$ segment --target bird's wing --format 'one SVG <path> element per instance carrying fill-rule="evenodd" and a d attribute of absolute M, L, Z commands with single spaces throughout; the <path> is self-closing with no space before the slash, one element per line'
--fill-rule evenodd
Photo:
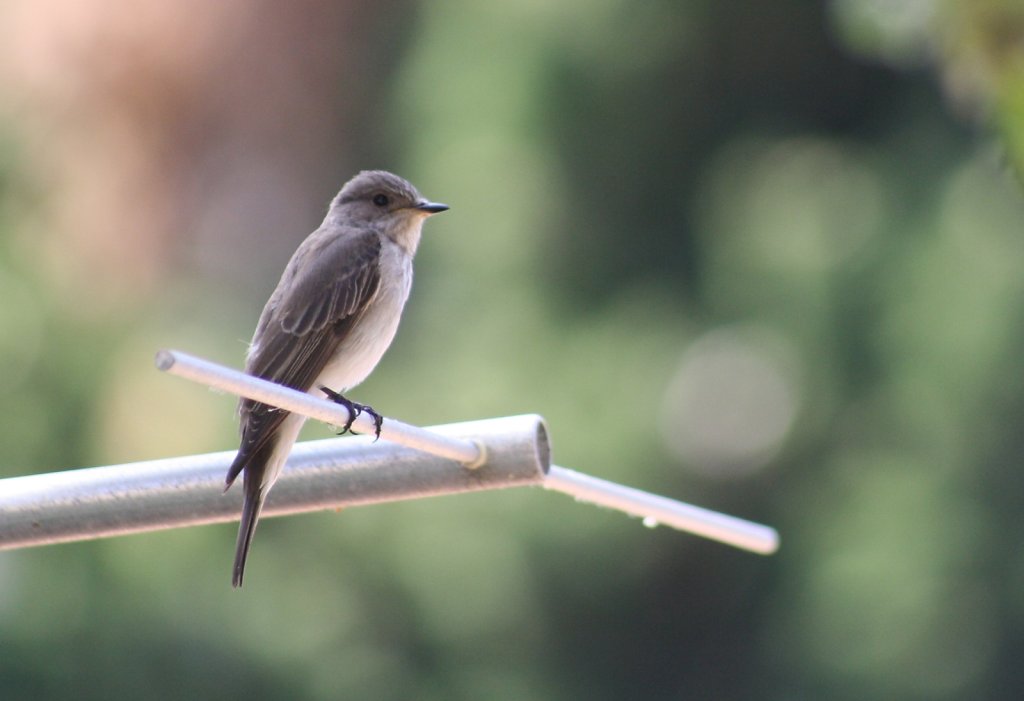
<path fill-rule="evenodd" d="M 303 391 L 308 390 L 377 291 L 380 280 L 381 240 L 376 232 L 335 235 L 318 250 L 311 250 L 303 270 L 292 278 L 292 285 L 270 310 L 247 368 L 249 374 Z M 271 406 L 244 399 L 241 403 L 242 423 L 242 444 L 226 479 L 229 485 L 247 464 L 266 444 L 288 413 Z"/>
<path fill-rule="evenodd" d="M 314 253 L 315 257 L 293 285 L 292 293 L 282 300 L 275 314 L 286 334 L 302 337 L 321 330 L 339 320 L 358 314 L 376 291 L 379 281 L 381 238 L 376 232 L 371 231 L 360 234 L 335 237 L 320 250 Z"/>

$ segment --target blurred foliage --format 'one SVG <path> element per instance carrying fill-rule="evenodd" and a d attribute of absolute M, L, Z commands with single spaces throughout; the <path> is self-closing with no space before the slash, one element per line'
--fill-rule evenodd
<path fill-rule="evenodd" d="M 532 490 L 483 494 L 268 521 L 260 526 L 244 591 L 228 586 L 234 526 L 201 528 L 6 553 L 0 556 L 0 691 L 3 698 L 264 698 L 329 699 L 1020 698 L 1024 685 L 1017 661 L 1024 649 L 1024 560 L 1017 545 L 1022 499 L 1024 245 L 1019 173 L 1024 163 L 1024 8 L 1018 0 L 835 0 L 831 2 L 442 2 L 305 4 L 292 10 L 247 3 L 205 5 L 144 3 L 131 13 L 71 13 L 51 24 L 60 3 L 11 2 L 3 11 L 0 137 L 0 356 L 7 380 L 0 401 L 0 476 L 233 448 L 234 401 L 153 372 L 152 352 L 169 345 L 238 365 L 261 306 L 291 250 L 316 223 L 334 188 L 359 167 L 392 167 L 453 210 L 427 224 L 414 293 L 394 347 L 356 396 L 401 419 L 426 424 L 532 411 L 548 418 L 558 463 L 778 526 L 783 550 L 767 560 Z"/>

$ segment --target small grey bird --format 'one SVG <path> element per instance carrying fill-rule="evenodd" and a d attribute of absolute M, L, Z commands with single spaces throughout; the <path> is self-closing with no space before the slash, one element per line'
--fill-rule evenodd
<path fill-rule="evenodd" d="M 350 402 L 341 394 L 362 382 L 372 371 L 394 338 L 412 282 L 412 262 L 426 217 L 448 209 L 447 205 L 426 201 L 408 181 L 385 171 L 362 171 L 345 184 L 331 204 L 323 223 L 296 250 L 261 314 L 247 357 L 246 373 L 313 394 L 320 392 L 348 407 L 353 418 L 363 410 L 374 417 L 379 437 L 381 416 L 367 406 Z M 247 557 L 264 500 L 279 475 L 306 417 L 243 398 L 239 404 L 241 445 L 227 475 L 225 491 L 243 471 L 245 497 L 237 541 L 232 586 L 241 586 Z"/>

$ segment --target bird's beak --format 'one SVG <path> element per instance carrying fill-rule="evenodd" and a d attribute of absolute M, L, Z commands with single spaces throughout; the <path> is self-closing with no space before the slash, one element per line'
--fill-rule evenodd
<path fill-rule="evenodd" d="M 436 214 L 448 210 L 449 206 L 444 204 L 426 201 L 417 202 L 413 207 L 414 209 L 431 214 Z"/>

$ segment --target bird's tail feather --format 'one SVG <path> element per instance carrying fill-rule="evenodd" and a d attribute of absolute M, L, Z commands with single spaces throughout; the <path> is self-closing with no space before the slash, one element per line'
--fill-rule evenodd
<path fill-rule="evenodd" d="M 304 420 L 296 415 L 288 415 L 265 440 L 249 441 L 243 435 L 243 443 L 227 475 L 225 492 L 240 472 L 243 476 L 244 501 L 237 540 L 232 582 L 234 587 L 241 587 L 246 562 L 258 520 L 266 497 L 280 473 Z"/>
<path fill-rule="evenodd" d="M 253 451 L 252 447 L 247 445 L 243 438 L 242 446 L 239 449 L 226 475 L 224 491 L 228 490 L 245 467 L 256 458 Z"/>
<path fill-rule="evenodd" d="M 245 488 L 246 492 L 236 545 L 236 550 L 233 570 L 232 585 L 237 588 L 242 586 L 245 564 L 251 545 L 258 520 L 266 495 L 266 490 L 258 484 L 254 484 L 250 487 L 250 481 L 246 480 Z"/>

